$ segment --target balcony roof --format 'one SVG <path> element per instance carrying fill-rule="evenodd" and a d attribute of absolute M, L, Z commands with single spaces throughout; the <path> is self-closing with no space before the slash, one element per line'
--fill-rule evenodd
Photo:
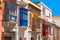
<path fill-rule="evenodd" d="M 10 28 L 8 29 L 13 28 L 16 26 L 16 23 L 14 22 L 3 22 L 3 27 Z"/>
<path fill-rule="evenodd" d="M 50 11 L 53 11 L 48 7 L 42 2 L 40 2 L 40 4 Z"/>
<path fill-rule="evenodd" d="M 41 9 L 41 8 L 32 2 L 30 0 L 29 3 L 30 4 L 39 9 L 40 11 Z"/>

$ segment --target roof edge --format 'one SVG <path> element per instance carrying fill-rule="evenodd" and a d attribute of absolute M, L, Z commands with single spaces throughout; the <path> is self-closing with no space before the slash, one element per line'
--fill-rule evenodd
<path fill-rule="evenodd" d="M 48 7 L 42 2 L 39 3 L 42 5 L 50 11 L 53 11 Z"/>

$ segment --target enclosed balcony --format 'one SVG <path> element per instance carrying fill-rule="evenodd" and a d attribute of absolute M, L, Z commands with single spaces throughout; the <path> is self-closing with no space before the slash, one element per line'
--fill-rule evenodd
<path fill-rule="evenodd" d="M 28 27 L 28 9 L 26 9 L 22 7 L 21 6 L 19 13 L 19 26 L 23 26 L 21 27 L 25 26 L 23 27 Z"/>
<path fill-rule="evenodd" d="M 5 2 L 5 7 L 4 12 L 5 10 L 3 17 L 4 15 L 3 20 L 3 26 L 6 27 L 10 27 L 8 28 L 13 27 L 16 25 L 17 12 L 17 4 L 16 4 L 13 2 Z"/>
<path fill-rule="evenodd" d="M 32 25 L 36 27 L 40 27 L 40 20 L 36 18 L 33 18 L 33 24 Z"/>
<path fill-rule="evenodd" d="M 29 1 L 29 11 L 33 13 L 34 14 L 38 14 L 36 15 L 41 16 L 41 10 L 39 6 L 38 6 L 34 3 Z"/>
<path fill-rule="evenodd" d="M 29 17 L 29 26 L 31 26 L 39 28 L 40 26 L 40 17 L 36 14 L 31 14 L 30 12 Z"/>

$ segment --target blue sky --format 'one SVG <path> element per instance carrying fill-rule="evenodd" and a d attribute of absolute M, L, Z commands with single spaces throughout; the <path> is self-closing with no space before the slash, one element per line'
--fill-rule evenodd
<path fill-rule="evenodd" d="M 60 0 L 32 0 L 33 2 L 37 2 L 41 1 L 51 9 L 52 9 L 52 13 L 54 17 L 54 14 L 56 16 L 60 16 Z"/>

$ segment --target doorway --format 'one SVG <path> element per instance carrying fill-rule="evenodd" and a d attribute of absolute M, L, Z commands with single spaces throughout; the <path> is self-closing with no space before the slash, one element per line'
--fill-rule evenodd
<path fill-rule="evenodd" d="M 12 37 L 4 37 L 4 40 L 12 40 Z"/>
<path fill-rule="evenodd" d="M 32 40 L 34 40 L 32 36 L 31 39 Z"/>
<path fill-rule="evenodd" d="M 37 40 L 40 40 L 40 34 L 37 35 Z"/>

